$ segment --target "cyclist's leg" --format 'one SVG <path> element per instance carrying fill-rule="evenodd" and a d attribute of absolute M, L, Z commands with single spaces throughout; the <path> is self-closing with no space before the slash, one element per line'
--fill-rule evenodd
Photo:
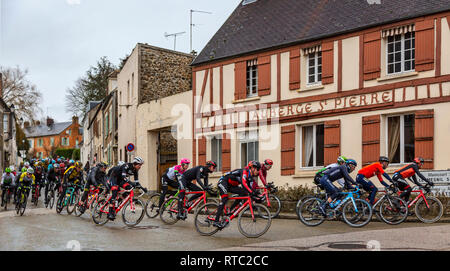
<path fill-rule="evenodd" d="M 165 197 L 167 193 L 170 179 L 164 174 L 161 179 L 162 188 L 162 192 L 160 196 L 158 207 L 160 208 L 163 203 L 165 199 Z"/>
<path fill-rule="evenodd" d="M 108 218 L 112 220 L 115 219 L 115 207 L 117 203 L 117 199 L 119 190 L 119 186 L 117 178 L 114 176 L 112 176 L 110 180 L 111 184 L 111 190 L 112 196 L 109 202 L 109 209 Z"/>
<path fill-rule="evenodd" d="M 202 189 L 198 186 L 192 183 L 189 183 L 188 186 L 189 191 L 194 191 L 198 192 L 199 191 L 203 191 L 203 189 Z M 193 202 L 198 198 L 202 196 L 203 195 L 199 193 L 195 193 L 197 194 L 193 194 L 188 201 Z"/>
<path fill-rule="evenodd" d="M 220 226 L 220 217 L 222 214 L 225 206 L 228 201 L 228 192 L 229 186 L 226 179 L 225 181 L 222 177 L 221 180 L 219 180 L 218 186 L 219 194 L 221 198 L 221 202 L 218 208 L 215 219 L 214 226 Z"/>
<path fill-rule="evenodd" d="M 329 196 L 329 198 L 322 203 L 320 207 L 320 208 L 324 215 L 324 210 L 325 210 L 327 205 L 332 201 L 339 196 L 339 189 L 331 183 L 327 176 L 325 176 L 321 178 L 321 184 L 325 189 L 327 193 Z"/>
<path fill-rule="evenodd" d="M 375 186 L 371 181 L 365 179 L 364 175 L 360 174 L 358 174 L 356 180 L 357 183 L 362 185 L 364 190 L 368 192 L 369 194 L 369 201 L 371 205 L 373 205 L 375 200 L 376 192 L 377 194 L 378 190 Z"/>
<path fill-rule="evenodd" d="M 179 181 L 179 192 L 178 199 L 179 197 L 178 206 L 178 212 L 177 216 L 178 218 L 182 218 L 184 214 L 182 214 L 183 208 L 183 204 L 186 190 L 187 186 L 187 180 L 185 180 L 182 176 Z"/>

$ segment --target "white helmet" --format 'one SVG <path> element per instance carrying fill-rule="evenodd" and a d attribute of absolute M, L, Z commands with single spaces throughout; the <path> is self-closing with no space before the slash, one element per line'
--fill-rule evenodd
<path fill-rule="evenodd" d="M 32 169 L 31 167 L 27 169 L 27 173 L 34 174 L 34 172 L 33 167 Z"/>
<path fill-rule="evenodd" d="M 118 166 L 120 166 L 126 163 L 123 161 L 119 161 L 118 164 Z"/>
<path fill-rule="evenodd" d="M 135 157 L 132 162 L 132 163 L 137 164 L 144 164 L 144 160 L 143 159 L 139 157 Z"/>

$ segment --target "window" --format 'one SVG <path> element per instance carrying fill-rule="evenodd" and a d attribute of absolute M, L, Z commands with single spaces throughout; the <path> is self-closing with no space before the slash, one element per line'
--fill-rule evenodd
<path fill-rule="evenodd" d="M 43 139 L 38 139 L 38 144 L 36 144 L 40 147 L 44 146 L 43 145 Z"/>
<path fill-rule="evenodd" d="M 222 171 L 222 139 L 217 136 L 215 136 L 211 138 L 211 159 L 217 163 L 217 167 L 215 171 Z"/>
<path fill-rule="evenodd" d="M 324 166 L 324 127 L 323 123 L 318 125 L 306 126 L 302 127 L 302 137 L 301 141 L 302 151 L 301 155 L 302 167 L 313 167 Z"/>
<path fill-rule="evenodd" d="M 241 167 L 243 167 L 247 166 L 249 161 L 255 160 L 258 161 L 259 159 L 259 148 L 258 135 L 258 131 L 254 130 L 256 131 L 249 131 L 240 133 L 239 135 L 241 147 Z"/>
<path fill-rule="evenodd" d="M 387 46 L 387 74 L 393 74 L 411 71 L 415 71 L 415 32 L 408 32 L 410 33 L 396 35 L 388 37 Z"/>
<path fill-rule="evenodd" d="M 257 60 L 255 59 L 253 60 L 247 61 L 247 76 L 246 74 L 247 81 L 246 85 L 247 87 L 247 97 L 253 97 L 258 95 L 257 91 L 258 87 L 257 85 L 258 79 Z"/>
<path fill-rule="evenodd" d="M 69 138 L 62 138 L 61 143 L 62 146 L 69 146 Z"/>
<path fill-rule="evenodd" d="M 391 162 L 395 164 L 400 163 L 400 164 L 405 163 L 412 162 L 414 158 L 415 152 L 415 138 L 414 134 L 415 124 L 415 117 L 412 113 L 411 115 L 389 116 L 387 122 L 388 128 L 387 130 L 388 134 L 387 138 L 388 156 Z"/>
<path fill-rule="evenodd" d="M 8 133 L 9 131 L 9 124 L 8 119 L 9 121 L 9 116 L 8 114 L 4 114 L 3 117 L 3 131 L 4 133 Z"/>
<path fill-rule="evenodd" d="M 316 52 L 308 55 L 308 84 L 317 84 L 321 83 L 322 77 L 322 52 Z"/>
<path fill-rule="evenodd" d="M 50 138 L 50 146 L 52 146 L 53 148 L 54 144 L 54 138 L 52 138 L 54 137 Z"/>

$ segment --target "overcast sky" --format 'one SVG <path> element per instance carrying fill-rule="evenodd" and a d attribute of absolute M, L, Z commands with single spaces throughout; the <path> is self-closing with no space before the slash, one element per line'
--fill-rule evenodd
<path fill-rule="evenodd" d="M 119 59 L 130 53 L 137 43 L 147 43 L 155 46 L 172 49 L 174 45 L 173 38 L 166 38 L 164 34 L 187 32 L 177 37 L 177 51 L 189 53 L 189 44 L 190 9 L 212 12 L 212 14 L 194 13 L 193 49 L 199 52 L 230 15 L 242 0 L 167 0 L 163 1 L 153 0 L 0 0 L 0 65 L 8 67 L 18 67 L 29 70 L 29 80 L 34 83 L 43 94 L 43 102 L 41 106 L 44 116 L 49 115 L 58 122 L 71 120 L 71 115 L 65 110 L 65 97 L 66 89 L 73 86 L 75 81 L 87 71 L 100 57 L 105 56 L 115 65 L 119 65 Z"/>

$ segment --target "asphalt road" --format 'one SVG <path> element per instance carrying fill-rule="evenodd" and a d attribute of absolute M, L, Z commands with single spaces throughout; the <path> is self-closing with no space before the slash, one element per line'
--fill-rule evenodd
<path fill-rule="evenodd" d="M 25 215 L 21 217 L 17 216 L 13 211 L 0 211 L 0 250 L 53 251 L 78 249 L 85 250 L 115 251 L 119 250 L 148 251 L 194 251 L 217 250 L 367 250 L 367 244 L 371 249 L 394 250 L 416 249 L 421 250 L 450 250 L 450 223 L 437 223 L 429 225 L 418 222 L 410 222 L 395 226 L 390 226 L 380 222 L 372 222 L 360 229 L 351 228 L 342 222 L 334 221 L 328 221 L 317 227 L 306 227 L 296 219 L 274 219 L 268 232 L 260 238 L 254 239 L 248 239 L 240 234 L 234 220 L 230 226 L 210 237 L 201 236 L 197 233 L 193 224 L 193 214 L 185 221 L 180 221 L 174 225 L 165 225 L 159 218 L 153 219 L 144 218 L 142 222 L 135 228 L 126 227 L 119 216 L 114 222 L 109 222 L 103 226 L 98 226 L 93 223 L 88 213 L 81 217 L 77 217 L 65 214 L 56 214 L 55 210 L 50 210 L 43 208 L 31 208 L 26 210 Z"/>

